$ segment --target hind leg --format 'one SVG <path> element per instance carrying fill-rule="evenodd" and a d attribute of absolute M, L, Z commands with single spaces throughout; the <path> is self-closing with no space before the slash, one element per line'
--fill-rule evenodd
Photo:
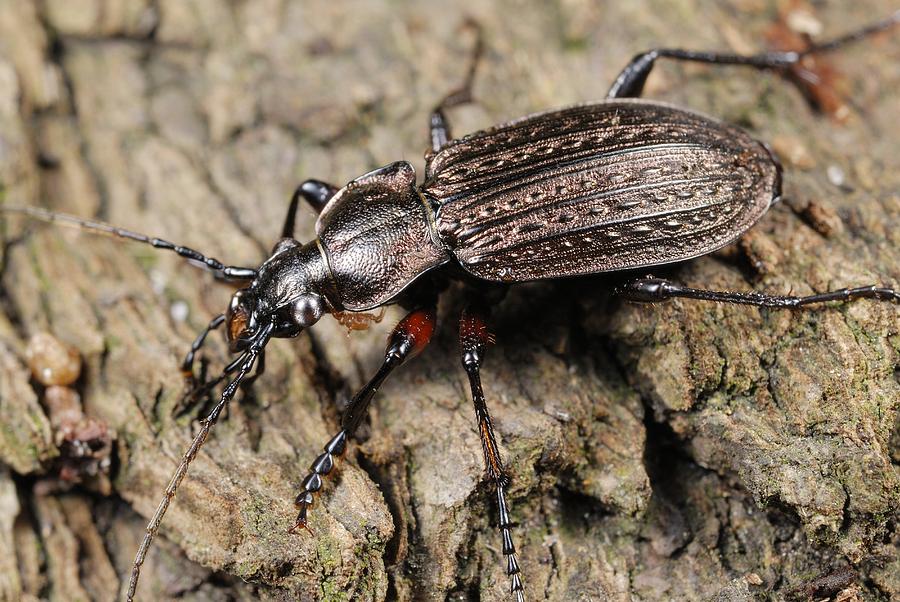
<path fill-rule="evenodd" d="M 658 58 L 668 58 L 679 61 L 698 62 L 710 64 L 748 66 L 759 70 L 772 69 L 783 69 L 798 64 L 805 56 L 831 51 L 889 28 L 900 22 L 900 9 L 888 18 L 861 29 L 826 42 L 816 44 L 801 52 L 766 52 L 753 55 L 746 55 L 661 48 L 650 50 L 635 56 L 614 81 L 607 94 L 608 99 L 641 96 L 644 85 Z"/>
<path fill-rule="evenodd" d="M 814 304 L 833 302 L 848 302 L 860 299 L 872 299 L 891 302 L 900 302 L 900 291 L 890 288 L 873 285 L 851 288 L 844 288 L 806 296 L 772 295 L 753 291 L 747 292 L 715 291 L 685 287 L 668 280 L 648 277 L 635 280 L 620 287 L 615 291 L 618 295 L 628 300 L 640 302 L 658 302 L 677 297 L 726 303 L 750 305 L 773 308 L 799 308 Z"/>

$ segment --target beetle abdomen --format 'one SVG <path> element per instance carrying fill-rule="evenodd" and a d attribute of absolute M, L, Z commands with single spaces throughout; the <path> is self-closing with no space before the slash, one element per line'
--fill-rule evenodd
<path fill-rule="evenodd" d="M 701 256 L 731 242 L 758 220 L 780 192 L 779 165 L 765 147 L 740 129 L 699 114 L 653 102 L 626 100 L 586 105 L 530 116 L 453 142 L 432 157 L 422 190 L 439 205 L 436 221 L 440 237 L 464 268 L 477 277 L 492 280 L 531 280 L 652 266 Z"/>

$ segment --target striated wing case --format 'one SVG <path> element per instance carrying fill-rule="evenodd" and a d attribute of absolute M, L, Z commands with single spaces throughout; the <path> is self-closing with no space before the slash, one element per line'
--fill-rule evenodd
<path fill-rule="evenodd" d="M 588 104 L 530 116 L 452 142 L 430 158 L 422 191 L 435 207 L 437 235 L 467 271 L 484 280 L 517 281 L 570 276 L 658 265 L 701 256 L 731 242 L 759 219 L 780 192 L 780 166 L 768 150 L 743 130 L 702 115 L 655 102 L 628 100 Z"/>

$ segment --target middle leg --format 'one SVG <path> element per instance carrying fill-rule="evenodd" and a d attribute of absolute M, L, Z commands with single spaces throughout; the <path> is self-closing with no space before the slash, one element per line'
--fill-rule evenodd
<path fill-rule="evenodd" d="M 468 375 L 483 453 L 486 470 L 494 485 L 499 513 L 499 527 L 502 538 L 502 552 L 506 558 L 507 566 L 507 574 L 510 579 L 510 590 L 514 595 L 517 602 L 524 602 L 524 589 L 511 532 L 513 524 L 510 518 L 506 498 L 506 488 L 509 482 L 509 478 L 500 455 L 490 414 L 488 410 L 480 379 L 480 368 L 487 345 L 493 341 L 484 318 L 486 311 L 471 307 L 465 310 L 460 318 L 459 333 L 463 367 Z"/>
<path fill-rule="evenodd" d="M 432 112 L 430 118 L 430 133 L 433 152 L 437 152 L 452 139 L 452 135 L 446 113 L 447 109 L 469 103 L 473 101 L 472 89 L 477 68 L 483 54 L 484 47 L 482 27 L 475 21 L 470 19 L 464 22 L 464 26 L 475 30 L 476 39 L 474 47 L 470 56 L 467 72 L 462 84 L 457 88 L 446 95 Z"/>

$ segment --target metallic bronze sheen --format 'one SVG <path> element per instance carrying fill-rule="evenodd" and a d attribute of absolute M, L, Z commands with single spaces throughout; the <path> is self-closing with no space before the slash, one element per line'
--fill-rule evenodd
<path fill-rule="evenodd" d="M 428 270 L 449 260 L 451 255 L 436 241 L 431 223 L 432 216 L 416 189 L 414 168 L 407 162 L 397 162 L 360 177 L 338 191 L 321 213 L 316 225 L 318 235 L 326 254 L 341 306 L 350 311 L 364 311 L 387 303 L 415 279 Z"/>
<path fill-rule="evenodd" d="M 436 220 L 439 238 L 468 272 L 479 278 L 496 281 L 524 281 L 660 265 L 704 255 L 735 240 L 763 215 L 780 193 L 780 167 L 767 148 L 739 128 L 696 113 L 655 102 L 629 99 L 582 105 L 533 115 L 453 141 L 430 158 L 422 191 L 437 207 Z"/>

